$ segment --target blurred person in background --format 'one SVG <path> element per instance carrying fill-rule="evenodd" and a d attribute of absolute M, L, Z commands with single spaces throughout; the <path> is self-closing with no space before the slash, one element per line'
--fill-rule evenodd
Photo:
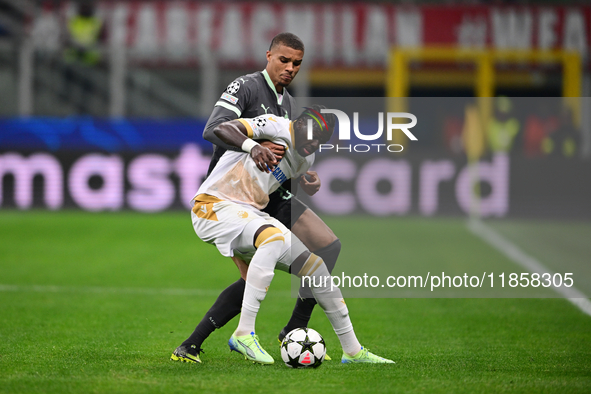
<path fill-rule="evenodd" d="M 520 121 L 515 117 L 513 109 L 513 103 L 509 97 L 503 96 L 495 98 L 494 114 L 489 121 L 487 129 L 487 135 L 488 145 L 493 153 L 508 153 L 512 150 L 515 139 L 520 129 Z"/>
<path fill-rule="evenodd" d="M 573 114 L 569 107 L 563 107 L 560 114 L 560 119 L 558 127 L 553 132 L 548 134 L 542 141 L 541 146 L 543 153 L 548 156 L 566 158 L 568 159 L 576 157 L 580 144 L 580 132 L 576 127 L 573 121 Z"/>
<path fill-rule="evenodd" d="M 540 104 L 527 118 L 525 122 L 523 140 L 525 156 L 529 158 L 542 157 L 545 155 L 543 151 L 544 140 L 558 129 L 559 121 L 558 116 L 554 113 L 552 104 L 546 100 L 543 100 Z"/>
<path fill-rule="evenodd" d="M 101 46 L 105 42 L 106 32 L 104 21 L 95 15 L 95 3 L 89 0 L 78 3 L 77 13 L 68 19 L 64 36 L 64 89 L 62 93 L 62 99 L 75 104 L 78 113 L 89 113 L 89 102 L 94 89 L 91 74 L 91 69 L 100 66 L 102 59 Z M 81 97 L 75 101 L 72 96 L 72 88 L 77 85 L 81 86 Z"/>

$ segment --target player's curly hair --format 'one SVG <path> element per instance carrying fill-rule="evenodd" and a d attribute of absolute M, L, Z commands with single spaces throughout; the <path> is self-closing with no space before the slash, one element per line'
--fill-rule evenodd
<path fill-rule="evenodd" d="M 299 37 L 294 34 L 287 32 L 282 32 L 275 36 L 272 40 L 269 49 L 270 50 L 276 46 L 280 45 L 284 45 L 290 48 L 297 50 L 304 51 L 304 46 L 303 42 Z"/>

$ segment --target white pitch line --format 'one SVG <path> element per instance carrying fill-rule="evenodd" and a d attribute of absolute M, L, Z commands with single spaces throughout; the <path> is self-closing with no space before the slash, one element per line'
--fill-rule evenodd
<path fill-rule="evenodd" d="M 468 227 L 472 233 L 478 236 L 513 261 L 522 267 L 533 273 L 554 275 L 554 273 L 533 257 L 526 253 L 517 246 L 496 232 L 480 220 L 476 219 L 471 219 L 468 223 Z M 591 316 L 591 302 L 587 296 L 573 286 L 569 288 L 564 286 L 556 287 L 552 286 L 550 287 L 586 314 Z"/>
<path fill-rule="evenodd" d="M 0 293 L 5 292 L 25 292 L 48 293 L 67 293 L 90 294 L 119 294 L 142 295 L 156 295 L 179 296 L 209 296 L 214 297 L 218 296 L 224 289 L 193 289 L 171 288 L 134 288 L 112 287 L 79 286 L 30 285 L 20 285 L 0 284 Z M 288 291 L 282 290 L 277 290 L 272 293 L 281 295 L 292 294 Z"/>
<path fill-rule="evenodd" d="M 0 292 L 27 292 L 50 293 L 75 293 L 98 294 L 127 294 L 150 295 L 194 296 L 218 296 L 222 290 L 204 289 L 191 289 L 169 288 L 131 288 L 109 287 L 93 287 L 79 286 L 81 287 L 67 286 L 39 285 L 16 285 L 0 284 Z"/>

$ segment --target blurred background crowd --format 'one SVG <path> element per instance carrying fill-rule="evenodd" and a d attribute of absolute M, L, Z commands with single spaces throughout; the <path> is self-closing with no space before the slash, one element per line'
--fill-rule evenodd
<path fill-rule="evenodd" d="M 299 35 L 307 45 L 303 67 L 290 88 L 292 95 L 302 98 L 329 97 L 403 97 L 397 108 L 418 114 L 420 133 L 416 146 L 431 150 L 420 157 L 447 158 L 458 161 L 489 159 L 497 153 L 512 154 L 519 160 L 551 159 L 577 163 L 576 169 L 558 166 L 557 174 L 569 173 L 575 181 L 591 156 L 590 95 L 591 6 L 585 1 L 552 0 L 544 1 L 422 1 L 418 0 L 362 2 L 306 1 L 263 2 L 259 1 L 212 2 L 187 0 L 71 1 L 0 0 L 0 153 L 15 152 L 24 155 L 42 151 L 56 156 L 65 173 L 83 153 L 122 154 L 125 166 L 139 153 L 156 152 L 171 157 L 190 144 L 206 157 L 212 146 L 201 139 L 201 130 L 220 94 L 235 77 L 265 68 L 265 52 L 273 35 L 286 30 Z M 16 196 L 18 171 L 6 164 L 1 168 L 3 205 L 25 207 Z M 30 204 L 44 205 L 42 186 L 38 185 Z M 572 192 L 583 199 L 589 188 Z M 90 190 L 99 190 L 106 180 L 98 181 Z M 412 150 L 404 157 L 412 162 Z M 123 188 L 131 188 L 126 177 Z"/>

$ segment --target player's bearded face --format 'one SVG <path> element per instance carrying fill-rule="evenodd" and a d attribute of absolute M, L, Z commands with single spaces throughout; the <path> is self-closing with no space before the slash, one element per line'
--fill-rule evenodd
<path fill-rule="evenodd" d="M 308 139 L 307 125 L 305 121 L 300 119 L 294 123 L 294 137 L 295 149 L 301 156 L 306 157 L 318 150 L 320 144 L 327 142 L 331 135 L 326 130 L 322 130 L 314 124 L 313 127 L 313 133 L 312 140 Z"/>
<path fill-rule="evenodd" d="M 271 80 L 277 89 L 281 89 L 288 86 L 296 76 L 300 68 L 304 53 L 303 51 L 298 50 L 282 45 L 277 45 L 267 52 L 267 56 L 268 64 L 266 68 Z"/>

